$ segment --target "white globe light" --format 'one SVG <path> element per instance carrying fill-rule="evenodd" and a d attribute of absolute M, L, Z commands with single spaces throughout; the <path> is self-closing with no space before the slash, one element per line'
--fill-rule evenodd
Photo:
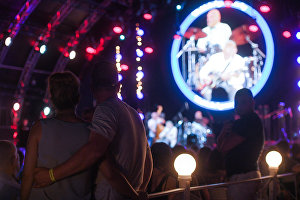
<path fill-rule="evenodd" d="M 7 37 L 5 40 L 5 45 L 8 46 L 10 45 L 12 41 L 11 38 L 12 37 Z"/>
<path fill-rule="evenodd" d="M 194 158 L 194 157 L 189 154 L 181 154 L 175 159 L 174 164 L 175 170 L 176 170 L 179 176 L 190 176 L 194 171 L 196 167 L 196 162 Z"/>
<path fill-rule="evenodd" d="M 70 60 L 71 59 L 74 59 L 76 56 L 76 52 L 73 50 L 72 50 L 69 55 Z"/>
<path fill-rule="evenodd" d="M 274 168 L 279 168 L 277 167 L 281 164 L 282 160 L 282 157 L 280 153 L 276 151 L 270 151 L 266 156 L 266 161 L 269 166 L 269 167 Z"/>
<path fill-rule="evenodd" d="M 49 107 L 45 107 L 43 111 L 46 116 L 50 114 L 51 110 Z"/>

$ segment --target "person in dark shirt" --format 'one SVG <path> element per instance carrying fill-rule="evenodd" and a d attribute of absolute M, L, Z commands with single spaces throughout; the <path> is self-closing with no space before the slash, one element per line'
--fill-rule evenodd
<path fill-rule="evenodd" d="M 226 173 L 229 181 L 239 181 L 253 178 L 257 178 L 261 176 L 258 170 L 258 160 L 264 145 L 264 136 L 262 123 L 258 116 L 254 111 L 254 101 L 252 93 L 249 89 L 244 88 L 237 91 L 235 98 L 235 108 L 236 112 L 241 118 L 225 124 L 221 133 L 218 139 L 218 149 L 224 154 Z M 258 182 L 246 182 L 248 183 L 235 184 L 228 187 L 228 199 L 233 200 L 245 200 L 256 199 L 256 192 L 258 188 Z"/>

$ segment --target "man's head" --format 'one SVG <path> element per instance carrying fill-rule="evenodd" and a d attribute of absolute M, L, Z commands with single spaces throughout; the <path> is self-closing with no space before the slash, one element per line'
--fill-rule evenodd
<path fill-rule="evenodd" d="M 109 62 L 103 61 L 96 63 L 93 67 L 93 68 L 91 76 L 91 87 L 96 98 L 97 100 L 97 96 L 99 97 L 102 95 L 96 95 L 100 93 L 105 96 L 115 96 L 118 92 L 119 90 L 118 73 L 115 65 Z"/>
<path fill-rule="evenodd" d="M 221 15 L 219 11 L 220 10 L 214 9 L 212 10 L 210 10 L 207 15 L 207 26 L 211 27 L 211 28 L 215 26 L 215 25 L 221 21 Z"/>
<path fill-rule="evenodd" d="M 19 158 L 16 147 L 15 148 L 14 144 L 9 141 L 4 140 L 0 140 L 0 172 L 4 173 L 10 176 L 16 176 L 19 170 Z"/>
<path fill-rule="evenodd" d="M 254 111 L 254 102 L 253 95 L 251 91 L 252 90 L 246 89 L 248 88 L 244 88 L 239 90 L 238 90 L 235 95 L 235 109 L 238 115 L 242 116 L 243 115 L 250 113 Z"/>
<path fill-rule="evenodd" d="M 199 120 L 203 118 L 202 112 L 200 111 L 196 111 L 194 115 L 195 120 Z"/>
<path fill-rule="evenodd" d="M 234 56 L 237 52 L 238 51 L 237 48 L 236 43 L 234 41 L 230 40 L 225 44 L 223 51 L 225 58 L 228 58 Z"/>

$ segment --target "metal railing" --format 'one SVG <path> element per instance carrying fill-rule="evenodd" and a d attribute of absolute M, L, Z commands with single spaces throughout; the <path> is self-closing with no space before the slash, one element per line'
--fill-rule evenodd
<path fill-rule="evenodd" d="M 287 174 L 283 174 L 272 176 L 265 176 L 260 178 L 256 178 L 239 181 L 221 183 L 198 186 L 190 187 L 187 183 L 185 188 L 180 188 L 154 193 L 148 195 L 149 199 L 155 198 L 158 197 L 167 196 L 173 194 L 183 193 L 184 195 L 184 200 L 189 200 L 190 194 L 190 192 L 196 191 L 200 191 L 206 189 L 222 188 L 226 187 L 226 188 L 231 185 L 250 182 L 261 181 L 263 185 L 257 192 L 259 193 L 259 199 L 265 199 L 265 195 L 263 198 L 263 193 L 265 193 L 269 200 L 273 200 L 276 199 L 277 191 L 275 188 L 279 183 L 278 179 L 289 177 L 293 177 L 293 180 L 295 188 L 295 195 L 294 195 L 290 193 L 291 197 L 294 199 L 298 199 L 297 182 L 297 174 L 293 173 L 285 173 Z M 267 189 L 269 189 L 268 193 L 267 194 Z"/>

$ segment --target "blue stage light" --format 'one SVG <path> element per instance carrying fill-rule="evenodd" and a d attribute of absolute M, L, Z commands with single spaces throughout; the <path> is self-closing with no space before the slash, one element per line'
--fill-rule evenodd
<path fill-rule="evenodd" d="M 300 56 L 298 56 L 297 59 L 298 64 L 300 64 Z"/>
<path fill-rule="evenodd" d="M 144 54 L 142 50 L 138 49 L 136 49 L 136 54 L 138 57 L 142 57 Z"/>
<path fill-rule="evenodd" d="M 144 35 L 144 31 L 142 29 L 138 29 L 137 31 L 137 35 L 142 36 Z"/>
<path fill-rule="evenodd" d="M 137 98 L 139 99 L 143 99 L 144 97 L 143 93 L 141 92 L 137 92 Z"/>
<path fill-rule="evenodd" d="M 121 74 L 118 74 L 118 80 L 119 82 L 122 81 L 123 77 Z"/>
<path fill-rule="evenodd" d="M 296 37 L 299 41 L 300 40 L 300 31 L 296 33 Z"/>

